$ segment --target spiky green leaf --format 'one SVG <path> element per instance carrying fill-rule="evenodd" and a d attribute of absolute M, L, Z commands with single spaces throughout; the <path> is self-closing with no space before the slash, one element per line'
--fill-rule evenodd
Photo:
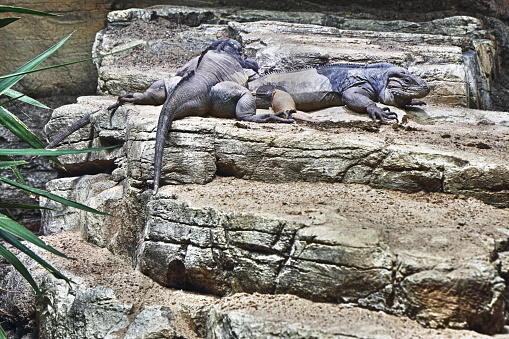
<path fill-rule="evenodd" d="M 14 100 L 18 100 L 29 104 L 35 106 L 46 109 L 50 109 L 49 107 L 34 99 L 24 94 L 11 89 L 8 89 L 4 94 L 14 99 Z M 1 104 L 0 105 L 1 106 L 5 105 L 7 103 L 11 101 L 8 101 Z"/>
<path fill-rule="evenodd" d="M 109 215 L 109 214 L 101 212 L 87 206 L 61 197 L 43 190 L 38 189 L 27 186 L 3 177 L 0 177 L 0 181 L 2 181 L 8 184 L 25 190 L 38 195 L 43 196 L 51 200 L 53 200 L 68 206 L 76 208 L 88 212 L 101 215 Z"/>
<path fill-rule="evenodd" d="M 10 78 L 21 76 L 32 73 L 55 68 L 63 67 L 79 63 L 97 59 L 116 54 L 117 54 L 137 47 L 141 45 L 139 44 L 133 46 L 117 51 L 98 56 L 93 57 L 80 60 L 56 65 L 29 70 L 23 71 L 18 70 L 10 74 L 0 76 L 0 80 L 6 80 Z M 1 87 L 1 82 L 0 85 Z"/>
<path fill-rule="evenodd" d="M 38 255 L 25 245 L 17 239 L 8 233 L 4 231 L 0 230 L 0 237 L 13 246 L 34 260 L 42 267 L 52 274 L 55 278 L 63 279 L 68 282 L 71 281 L 67 277 L 60 272 Z"/>
<path fill-rule="evenodd" d="M 24 161 L 0 161 L 0 168 L 9 167 L 17 166 L 22 165 L 28 164 L 28 162 Z"/>
<path fill-rule="evenodd" d="M 9 6 L 5 5 L 0 5 L 0 13 L 8 13 L 6 12 L 14 13 L 18 13 L 34 15 L 41 16 L 56 16 L 58 15 L 39 11 L 38 11 L 20 7 Z"/>
<path fill-rule="evenodd" d="M 0 28 L 4 27 L 20 19 L 20 18 L 15 17 L 17 18 L 1 18 L 0 21 Z"/>
<path fill-rule="evenodd" d="M 0 123 L 15 135 L 19 138 L 27 143 L 31 146 L 35 148 L 44 148 L 45 144 L 18 118 L 4 108 L 0 106 Z"/>
<path fill-rule="evenodd" d="M 12 133 L 25 142 L 31 146 L 35 148 L 44 149 L 45 145 L 21 120 L 11 113 L 4 108 L 0 106 L 0 123 L 8 129 Z M 60 161 L 55 157 L 49 158 L 58 165 L 63 167 Z"/>
<path fill-rule="evenodd" d="M 0 148 L 0 155 L 13 156 L 56 156 L 72 154 L 88 153 L 90 152 L 101 151 L 119 147 L 121 145 L 116 145 L 112 146 L 98 148 L 94 148 L 79 150 L 70 150 L 48 149 L 8 149 Z"/>
<path fill-rule="evenodd" d="M 18 181 L 24 184 L 26 184 L 26 183 L 22 174 L 21 173 L 21 172 L 17 166 L 12 166 L 10 167 L 16 177 Z M 0 154 L 0 161 L 5 162 L 14 161 L 13 159 L 8 156 Z"/>
<path fill-rule="evenodd" d="M 36 209 L 53 210 L 50 208 L 44 207 L 36 205 L 21 204 L 15 203 L 0 203 L 0 208 L 5 209 Z"/>
<path fill-rule="evenodd" d="M 66 37 L 43 53 L 38 56 L 19 68 L 11 74 L 7 75 L 7 77 L 4 76 L 2 80 L 0 80 L 0 94 L 4 93 L 25 76 L 24 72 L 33 71 L 35 67 L 41 63 L 57 50 L 70 38 L 73 32 Z"/>
<path fill-rule="evenodd" d="M 66 255 L 57 250 L 52 247 L 47 245 L 39 238 L 31 232 L 15 221 L 0 213 L 0 229 L 18 237 L 23 240 L 27 241 L 52 253 L 63 257 L 68 258 Z"/>
<path fill-rule="evenodd" d="M 4 257 L 8 262 L 12 264 L 15 269 L 19 272 L 32 287 L 34 289 L 38 296 L 42 298 L 43 296 L 42 292 L 39 289 L 33 278 L 26 268 L 17 257 L 8 250 L 4 246 L 0 244 L 0 256 Z"/>

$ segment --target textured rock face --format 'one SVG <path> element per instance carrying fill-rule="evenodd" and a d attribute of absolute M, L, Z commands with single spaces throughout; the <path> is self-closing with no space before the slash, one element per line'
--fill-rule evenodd
<path fill-rule="evenodd" d="M 419 191 L 440 192 L 469 195 L 500 207 L 508 206 L 509 173 L 503 140 L 487 141 L 494 146 L 481 147 L 473 153 L 468 150 L 460 152 L 426 142 L 409 145 L 411 137 L 401 133 L 387 135 L 387 138 L 402 138 L 396 143 L 390 143 L 372 133 L 349 132 L 343 131 L 339 134 L 320 131 L 304 126 L 267 125 L 206 118 L 189 118 L 174 123 L 173 131 L 169 135 L 163 162 L 162 183 L 208 183 L 217 174 L 267 182 L 316 181 L 368 184 L 377 187 L 413 192 Z M 109 159 L 117 157 L 115 161 L 119 166 L 114 172 L 115 177 L 132 179 L 139 187 L 144 187 L 146 181 L 153 179 L 153 149 L 150 145 L 155 142 L 155 127 L 159 108 L 144 107 L 136 108 L 127 107 L 118 109 L 126 120 L 126 130 L 108 129 L 100 122 L 96 126 L 97 136 L 92 143 L 97 146 L 111 144 L 111 139 L 120 141 L 124 134 L 127 140 L 123 149 L 117 149 L 105 155 L 96 155 L 88 160 L 74 157 L 64 160 L 73 164 L 69 169 L 78 168 L 77 161 L 88 164 L 98 157 Z M 478 129 L 482 136 L 486 136 L 485 127 L 473 126 L 467 127 L 468 133 Z M 67 105 L 55 111 L 56 116 L 72 113 Z M 500 136 L 506 136 L 505 127 L 491 127 Z M 108 120 L 107 114 L 102 113 L 100 121 Z M 83 115 L 92 108 L 84 106 L 82 110 Z M 458 138 L 466 138 L 462 133 Z"/>
<path fill-rule="evenodd" d="M 261 218 L 247 214 L 225 214 L 215 210 L 197 210 L 161 197 L 149 203 L 146 237 L 140 256 L 140 270 L 163 285 L 187 288 L 218 294 L 236 292 L 291 293 L 316 300 L 357 302 L 361 298 L 368 298 L 389 284 L 391 273 L 391 254 L 372 231 L 352 230 L 347 220 L 341 228 L 338 224 L 333 228 L 325 226 L 299 230 L 303 225 L 289 223 L 282 220 Z M 364 285 L 360 293 L 359 285 Z"/>
<path fill-rule="evenodd" d="M 164 286 L 224 296 L 239 293 L 263 293 L 267 297 L 319 309 L 322 302 L 347 303 L 410 318 L 425 326 L 471 329 L 486 333 L 497 333 L 505 324 L 507 263 L 507 233 L 505 227 L 509 202 L 508 114 L 439 105 L 398 112 L 404 125 L 379 125 L 368 122 L 369 118 L 338 107 L 309 114 L 326 122 L 318 124 L 301 123 L 293 125 L 263 124 L 195 117 L 174 122 L 164 153 L 162 187 L 156 196 L 149 189 L 153 173 L 154 141 L 159 107 L 135 107 L 126 105 L 111 116 L 103 109 L 92 116 L 92 126 L 71 137 L 66 147 L 102 146 L 121 143 L 123 147 L 100 154 L 62 158 L 74 176 L 91 170 L 106 172 L 95 176 L 59 179 L 48 184 L 50 189 L 111 214 L 105 218 L 66 210 L 45 212 L 44 227 L 46 233 L 59 232 L 63 223 L 79 230 L 84 239 L 126 258 L 151 279 Z M 299 23 L 247 22 L 226 24 L 232 17 L 274 19 L 273 13 L 179 9 L 178 19 L 196 27 L 177 30 L 175 40 L 191 41 L 185 52 L 173 54 L 174 46 L 150 34 L 165 25 L 169 33 L 176 11 L 163 7 L 151 11 L 135 10 L 111 13 L 112 28 L 99 34 L 96 53 L 118 49 L 140 42 L 143 46 L 132 55 L 141 60 L 112 58 L 103 60 L 99 66 L 102 90 L 115 95 L 121 90 L 137 90 L 172 71 L 173 64 L 164 58 L 192 55 L 193 48 L 221 36 L 235 36 L 244 43 L 247 52 L 267 70 L 293 65 L 343 61 L 359 62 L 388 60 L 408 67 L 430 80 L 437 95 L 429 99 L 436 103 L 468 105 L 473 87 L 463 69 L 484 70 L 485 80 L 490 78 L 492 44 L 476 19 L 460 17 L 422 23 L 365 21 L 304 13 L 277 13 Z M 106 335 L 123 335 L 130 337 L 180 335 L 176 311 L 162 304 L 142 305 L 118 297 L 119 291 L 85 286 L 67 309 L 73 311 L 58 315 L 41 306 L 49 325 L 60 321 L 69 325 L 69 316 L 80 320 L 75 330 L 85 334 L 99 300 L 108 306 L 95 312 L 105 317 L 108 310 L 114 310 L 114 326 L 96 330 Z M 387 335 L 394 327 L 381 326 L 356 332 L 346 325 L 318 326 L 308 318 L 276 323 L 249 308 L 234 309 L 226 297 L 211 308 L 195 310 L 195 337 L 245 337 L 248 330 L 257 329 L 252 336 L 329 337 L 345 335 Z M 113 97 L 82 97 L 77 104 L 59 107 L 45 130 L 50 138 L 79 117 L 115 102 Z M 370 24 L 377 30 L 362 33 L 355 29 Z M 335 22 L 334 27 L 313 26 L 324 21 Z M 478 87 L 478 103 L 488 98 Z M 249 296 L 238 294 L 239 303 L 249 302 Z M 385 44 L 395 45 L 392 52 L 383 53 Z M 467 51 L 481 45 L 474 57 Z M 397 27 L 398 34 L 387 31 L 390 25 Z M 146 56 L 160 51 L 161 59 Z M 141 324 L 158 319 L 147 328 Z M 414 32 L 426 28 L 427 34 Z M 479 86 L 490 85 L 481 79 Z"/>
<path fill-rule="evenodd" d="M 131 268 L 107 251 L 86 243 L 76 232 L 65 232 L 46 237 L 45 241 L 58 248 L 67 247 L 66 252 L 76 259 L 71 261 L 45 256 L 49 262 L 67 275 L 73 281 L 70 285 L 53 278 L 46 272 L 36 266 L 26 262 L 33 272 L 47 298 L 37 302 L 39 330 L 37 336 L 56 339 L 89 337 L 106 338 L 230 338 L 234 337 L 245 338 L 289 337 L 294 338 L 333 338 L 345 336 L 383 337 L 442 338 L 490 338 L 471 331 L 425 329 L 418 324 L 407 319 L 355 307 L 338 304 L 314 302 L 288 294 L 271 295 L 238 293 L 222 299 L 216 297 L 174 290 L 162 287 Z M 6 293 L 0 293 L 2 312 L 9 310 L 11 315 L 22 316 L 20 298 L 30 299 L 30 313 L 35 312 L 35 296 L 28 288 L 20 276 L 13 275 L 9 279 L 13 285 L 0 284 L 2 288 L 17 286 L 8 295 L 12 298 L 4 298 Z M 36 337 L 37 330 L 33 323 L 31 337 Z M 8 332 L 13 337 L 22 337 L 22 333 Z M 11 276 L 13 269 L 7 268 L 6 273 Z"/>
<path fill-rule="evenodd" d="M 281 187 L 265 184 L 253 185 L 232 178 L 222 184 L 215 181 L 210 184 L 162 188 L 159 194 L 148 199 L 144 234 L 138 244 L 140 248 L 129 250 L 140 271 L 164 286 L 222 295 L 240 292 L 272 294 L 293 294 L 313 301 L 342 302 L 410 317 L 429 327 L 469 328 L 488 333 L 498 332 L 504 325 L 505 303 L 504 298 L 505 282 L 497 268 L 504 263 L 507 235 L 500 227 L 508 216 L 504 209 L 473 213 L 481 221 L 468 227 L 455 227 L 457 217 L 448 215 L 443 225 L 431 223 L 427 228 L 425 219 L 415 221 L 415 226 L 391 217 L 400 207 L 393 205 L 396 198 L 382 197 L 381 201 L 391 207 L 377 219 L 370 219 L 367 214 L 359 217 L 359 211 L 345 212 L 337 199 L 347 192 L 338 192 L 339 186 L 306 184 L 308 194 L 296 200 L 283 191 L 280 196 L 271 197 Z M 94 206 L 113 215 L 95 223 L 87 219 L 76 219 L 73 224 L 80 228 L 85 238 L 118 253 L 122 243 L 122 230 L 111 226 L 136 215 L 125 216 L 123 210 L 128 210 L 127 199 L 120 196 L 108 202 L 100 197 L 110 190 L 99 193 Z M 89 235 L 109 233 L 108 239 L 116 239 L 117 247 L 98 241 Z M 455 243 L 457 238 L 468 238 L 474 228 L 477 240 Z M 249 211 L 254 198 L 261 202 L 258 212 Z M 421 202 L 414 200 L 415 210 L 430 210 Z M 252 196 L 242 202 L 240 186 Z M 307 191 L 296 182 L 290 192 Z M 472 201 L 464 204 L 459 210 L 482 204 Z M 249 317 L 242 326 L 260 321 Z M 214 321 L 231 322 L 224 315 Z M 439 215 L 439 211 L 431 210 L 424 215 Z M 363 206 L 376 206 L 380 204 L 364 202 Z M 492 261 L 499 253 L 501 262 Z M 446 205 L 454 203 L 451 199 L 442 203 Z M 311 193 L 309 187 L 313 187 L 318 191 Z M 494 250 L 485 244 L 495 244 Z M 233 201 L 225 203 L 225 196 Z M 490 227 L 485 223 L 489 215 Z"/>

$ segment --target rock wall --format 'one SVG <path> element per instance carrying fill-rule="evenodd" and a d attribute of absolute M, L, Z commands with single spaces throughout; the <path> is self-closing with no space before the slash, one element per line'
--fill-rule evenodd
<path fill-rule="evenodd" d="M 14 328 L 2 324 L 11 337 L 78 338 L 90 337 L 103 338 L 160 338 L 255 338 L 280 337 L 304 338 L 315 337 L 320 338 L 361 336 L 368 337 L 410 337 L 419 339 L 434 338 L 491 338 L 472 331 L 444 329 L 427 329 L 407 319 L 347 305 L 314 302 L 291 295 L 282 294 L 272 295 L 239 293 L 223 298 L 171 289 L 162 287 L 139 272 L 133 270 L 121 260 L 105 250 L 87 243 L 75 232 L 64 232 L 43 238 L 46 242 L 65 251 L 76 259 L 72 261 L 51 257 L 45 258 L 65 273 L 73 281 L 69 284 L 55 279 L 34 264 L 24 260 L 35 276 L 46 296 L 45 300 L 37 301 L 24 280 L 9 268 L 3 270 L 8 278 L 0 280 L 0 286 L 15 291 L 8 294 L 0 294 L 0 309 L 27 320 L 27 315 L 38 315 L 39 329 L 34 322 L 25 325 L 25 331 L 15 332 Z M 18 323 L 18 330 L 24 324 Z"/>
<path fill-rule="evenodd" d="M 80 148 L 120 144 L 119 148 L 105 152 L 62 157 L 70 177 L 53 180 L 46 185 L 50 191 L 107 212 L 110 216 L 99 216 L 61 207 L 41 197 L 41 204 L 55 209 L 44 213 L 41 229 L 49 241 L 79 261 L 54 261 L 74 279 L 70 286 L 41 273 L 39 278 L 49 298 L 28 314 L 37 314 L 42 336 L 52 338 L 91 336 L 149 337 L 153 336 L 200 337 L 265 336 L 319 337 L 388 335 L 397 331 L 403 336 L 421 337 L 446 336 L 483 337 L 477 333 L 447 330 L 437 331 L 420 327 L 465 329 L 491 334 L 502 331 L 506 318 L 509 172 L 507 154 L 509 113 L 467 109 L 473 89 L 479 102 L 486 98 L 480 87 L 490 85 L 494 46 L 477 19 L 462 17 L 419 23 L 369 21 L 308 13 L 277 13 L 277 17 L 299 22 L 274 24 L 274 12 L 160 8 L 110 13 L 111 28 L 100 33 L 93 53 L 101 53 L 142 42 L 129 56 L 106 58 L 98 64 L 101 90 L 114 94 L 143 88 L 152 81 L 172 73 L 179 63 L 216 38 L 231 35 L 242 41 L 249 55 L 260 60 L 263 69 L 286 68 L 297 62 L 313 65 L 333 61 L 378 61 L 382 56 L 426 77 L 439 95 L 430 96 L 430 107 L 396 111 L 404 124 L 380 125 L 359 114 L 338 107 L 308 114 L 322 123 L 262 124 L 207 118 L 189 118 L 174 122 L 165 150 L 162 187 L 156 196 L 150 189 L 158 107 L 123 106 L 112 116 L 103 109 L 115 101 L 113 96 L 83 97 L 54 111 L 44 131 L 50 139 L 81 116 L 98 109 L 89 126 L 68 138 L 64 148 Z M 12 306 L 14 298 L 6 299 L 5 313 L 23 314 Z M 477 82 L 473 84 L 465 70 L 474 65 Z M 226 22 L 251 16 L 263 22 Z M 324 319 L 308 310 L 326 310 L 329 326 Z M 339 27 L 314 25 L 325 20 Z M 177 11 L 180 27 L 170 22 Z M 164 27 L 165 39 L 153 38 Z M 370 31 L 357 30 L 367 24 L 376 27 Z M 400 27 L 398 33 L 388 32 L 388 26 Z M 275 312 L 288 315 L 282 323 Z M 173 288 L 187 290 L 176 297 Z M 379 53 L 388 46 L 394 46 L 385 54 Z M 349 48 L 336 48 L 332 42 Z"/>
<path fill-rule="evenodd" d="M 146 186 L 152 177 L 153 148 L 158 107 L 124 107 L 118 110 L 113 119 L 103 111 L 93 117 L 93 128 L 71 136 L 69 146 L 98 146 L 125 141 L 123 148 L 101 154 L 61 159 L 77 169 L 100 158 L 118 165 L 111 174 L 59 179 L 51 182 L 47 189 L 112 214 L 106 218 L 65 209 L 45 212 L 43 230 L 47 233 L 60 232 L 63 224 L 80 229 L 83 238 L 126 258 L 142 272 L 163 286 L 222 295 L 237 293 L 291 294 L 318 302 L 343 302 L 410 317 L 429 327 L 469 328 L 488 333 L 499 331 L 505 322 L 505 281 L 499 268 L 506 249 L 507 235 L 503 230 L 508 210 L 491 208 L 479 201 L 465 199 L 464 205 L 448 212 L 446 220 L 438 221 L 435 217 L 444 213 L 436 209 L 434 195 L 423 194 L 430 203 L 424 203 L 411 195 L 387 196 L 382 189 L 447 192 L 436 199 L 449 208 L 458 196 L 469 195 L 501 207 L 507 207 L 508 172 L 505 151 L 508 116 L 497 113 L 490 117 L 487 112 L 435 107 L 426 118 L 440 124 L 424 125 L 414 122 L 410 111 L 408 127 L 374 126 L 365 117 L 342 111 L 314 113 L 339 122 L 323 126 L 259 124 L 208 118 L 189 118 L 175 122 L 166 147 L 162 182 L 166 184 L 156 196 Z M 111 97 L 84 97 L 76 104 L 58 108 L 46 130 L 50 136 L 74 119 L 69 112 L 81 115 L 93 107 L 106 106 Z M 358 184 L 370 185 L 383 194 L 381 201 L 363 201 L 363 195 L 351 196 Z M 374 220 L 369 211 L 383 207 L 387 211 Z M 488 147 L 467 146 L 481 136 Z M 476 240 L 468 246 L 462 239 L 469 238 L 473 230 Z M 467 289 L 475 302 L 461 299 Z M 425 211 L 418 219 L 408 218 L 416 211 Z M 462 145 L 453 146 L 444 140 L 461 140 Z M 218 175 L 232 176 L 243 179 L 221 179 Z M 49 208 L 54 206 L 43 199 L 41 203 Z M 405 213 L 392 221 L 391 214 Z"/>

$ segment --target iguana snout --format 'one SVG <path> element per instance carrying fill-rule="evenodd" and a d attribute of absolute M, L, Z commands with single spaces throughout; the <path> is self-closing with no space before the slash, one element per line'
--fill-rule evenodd
<path fill-rule="evenodd" d="M 400 67 L 393 67 L 387 70 L 387 74 L 388 78 L 387 83 L 384 103 L 400 107 L 409 104 L 414 99 L 424 97 L 430 93 L 430 89 L 426 81 L 419 77 L 410 73 L 407 69 Z"/>

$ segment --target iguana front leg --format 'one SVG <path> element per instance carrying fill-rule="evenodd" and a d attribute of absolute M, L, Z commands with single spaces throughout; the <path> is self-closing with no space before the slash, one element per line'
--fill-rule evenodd
<path fill-rule="evenodd" d="M 368 113 L 372 120 L 375 121 L 379 120 L 385 123 L 389 122 L 387 119 L 393 119 L 398 120 L 397 114 L 391 111 L 387 108 L 381 108 L 377 106 L 375 101 L 371 98 L 373 95 L 370 91 L 362 87 L 352 87 L 343 92 L 342 100 L 346 106 L 358 113 Z"/>

